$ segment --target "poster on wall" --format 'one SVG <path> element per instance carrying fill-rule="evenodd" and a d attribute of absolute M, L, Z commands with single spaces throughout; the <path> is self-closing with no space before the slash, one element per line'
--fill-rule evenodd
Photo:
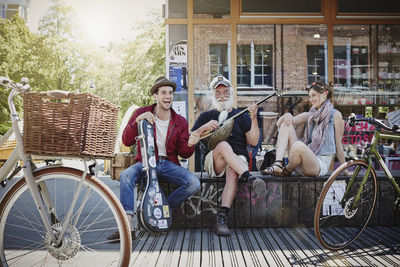
<path fill-rule="evenodd" d="M 186 119 L 187 119 L 186 114 L 186 102 L 184 101 L 173 101 L 172 106 L 172 107 L 176 113 L 182 116 Z"/>
<path fill-rule="evenodd" d="M 176 92 L 183 92 L 188 89 L 187 82 L 187 40 L 183 40 L 176 43 L 173 47 L 169 55 L 169 79 L 177 84 Z"/>

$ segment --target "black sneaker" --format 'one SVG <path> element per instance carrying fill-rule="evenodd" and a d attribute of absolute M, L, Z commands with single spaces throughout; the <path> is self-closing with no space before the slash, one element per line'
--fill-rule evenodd
<path fill-rule="evenodd" d="M 116 231 L 116 232 L 106 238 L 109 240 L 109 241 L 114 243 L 115 242 L 120 242 L 120 238 L 119 231 Z M 134 240 L 136 239 L 135 231 L 131 231 L 131 235 L 133 241 Z"/>
<path fill-rule="evenodd" d="M 218 212 L 216 221 L 217 220 L 215 225 L 215 229 L 218 236 L 230 236 L 230 232 L 226 224 L 227 220 L 227 214 L 223 212 Z"/>
<path fill-rule="evenodd" d="M 267 194 L 266 186 L 265 182 L 261 179 L 256 177 L 249 177 L 249 180 L 251 184 L 252 190 L 257 196 L 261 197 L 265 197 Z"/>

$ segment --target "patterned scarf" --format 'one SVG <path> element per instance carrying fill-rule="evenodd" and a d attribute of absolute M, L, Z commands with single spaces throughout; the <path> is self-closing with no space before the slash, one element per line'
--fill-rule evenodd
<path fill-rule="evenodd" d="M 315 155 L 319 152 L 325 140 L 327 127 L 330 121 L 333 108 L 331 101 L 328 98 L 318 110 L 313 106 L 309 112 L 309 113 L 304 135 L 303 140 L 313 152 Z M 311 141 L 312 142 L 308 143 L 308 139 L 310 135 L 310 131 L 313 123 L 314 125 L 311 137 Z"/>

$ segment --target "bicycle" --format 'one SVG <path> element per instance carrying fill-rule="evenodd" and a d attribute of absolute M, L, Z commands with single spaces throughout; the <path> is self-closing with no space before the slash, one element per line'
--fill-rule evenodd
<path fill-rule="evenodd" d="M 0 250 L 1 266 L 20 266 L 24 264 L 46 266 L 61 265 L 114 266 L 128 266 L 130 261 L 132 241 L 127 218 L 118 198 L 105 184 L 93 175 L 93 168 L 87 164 L 93 159 L 89 157 L 80 157 L 84 167 L 84 171 L 60 165 L 52 165 L 36 168 L 32 162 L 32 155 L 24 152 L 24 146 L 19 119 L 14 102 L 14 98 L 21 93 L 29 92 L 30 87 L 26 79 L 17 84 L 4 77 L 0 77 L 0 85 L 11 90 L 8 99 L 12 123 L 12 127 L 0 140 L 0 147 L 14 131 L 17 141 L 17 145 L 11 155 L 0 169 L 0 180 L 3 187 L 23 168 L 23 177 L 14 183 L 4 195 L 0 203 Z M 120 233 L 120 242 L 110 244 L 106 237 L 118 230 Z M 22 161 L 22 167 L 17 163 Z"/>
<path fill-rule="evenodd" d="M 375 158 L 384 171 L 385 175 L 391 182 L 397 194 L 400 198 L 400 188 L 393 177 L 390 171 L 377 150 L 377 145 L 379 140 L 389 140 L 400 141 L 400 127 L 396 124 L 391 127 L 387 126 L 381 121 L 374 118 L 357 118 L 353 116 L 346 118 L 352 128 L 358 122 L 367 122 L 372 125 L 376 126 L 375 131 L 370 144 L 366 145 L 363 159 L 357 159 L 348 161 L 340 166 L 333 172 L 325 183 L 323 187 L 316 206 L 314 217 L 314 226 L 316 237 L 323 247 L 332 250 L 337 250 L 345 248 L 356 240 L 361 234 L 367 225 L 373 212 L 376 203 L 378 192 L 378 182 L 376 173 L 373 163 L 373 156 Z M 394 205 L 399 209 L 399 197 Z M 382 129 L 392 132 L 390 133 L 382 133 Z"/>

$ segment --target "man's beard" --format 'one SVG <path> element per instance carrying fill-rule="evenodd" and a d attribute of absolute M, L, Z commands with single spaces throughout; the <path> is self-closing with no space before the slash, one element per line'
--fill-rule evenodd
<path fill-rule="evenodd" d="M 233 98 L 231 95 L 229 98 L 225 98 L 223 97 L 216 99 L 214 96 L 212 102 L 214 107 L 220 112 L 223 110 L 229 110 L 232 108 L 233 104 Z"/>

